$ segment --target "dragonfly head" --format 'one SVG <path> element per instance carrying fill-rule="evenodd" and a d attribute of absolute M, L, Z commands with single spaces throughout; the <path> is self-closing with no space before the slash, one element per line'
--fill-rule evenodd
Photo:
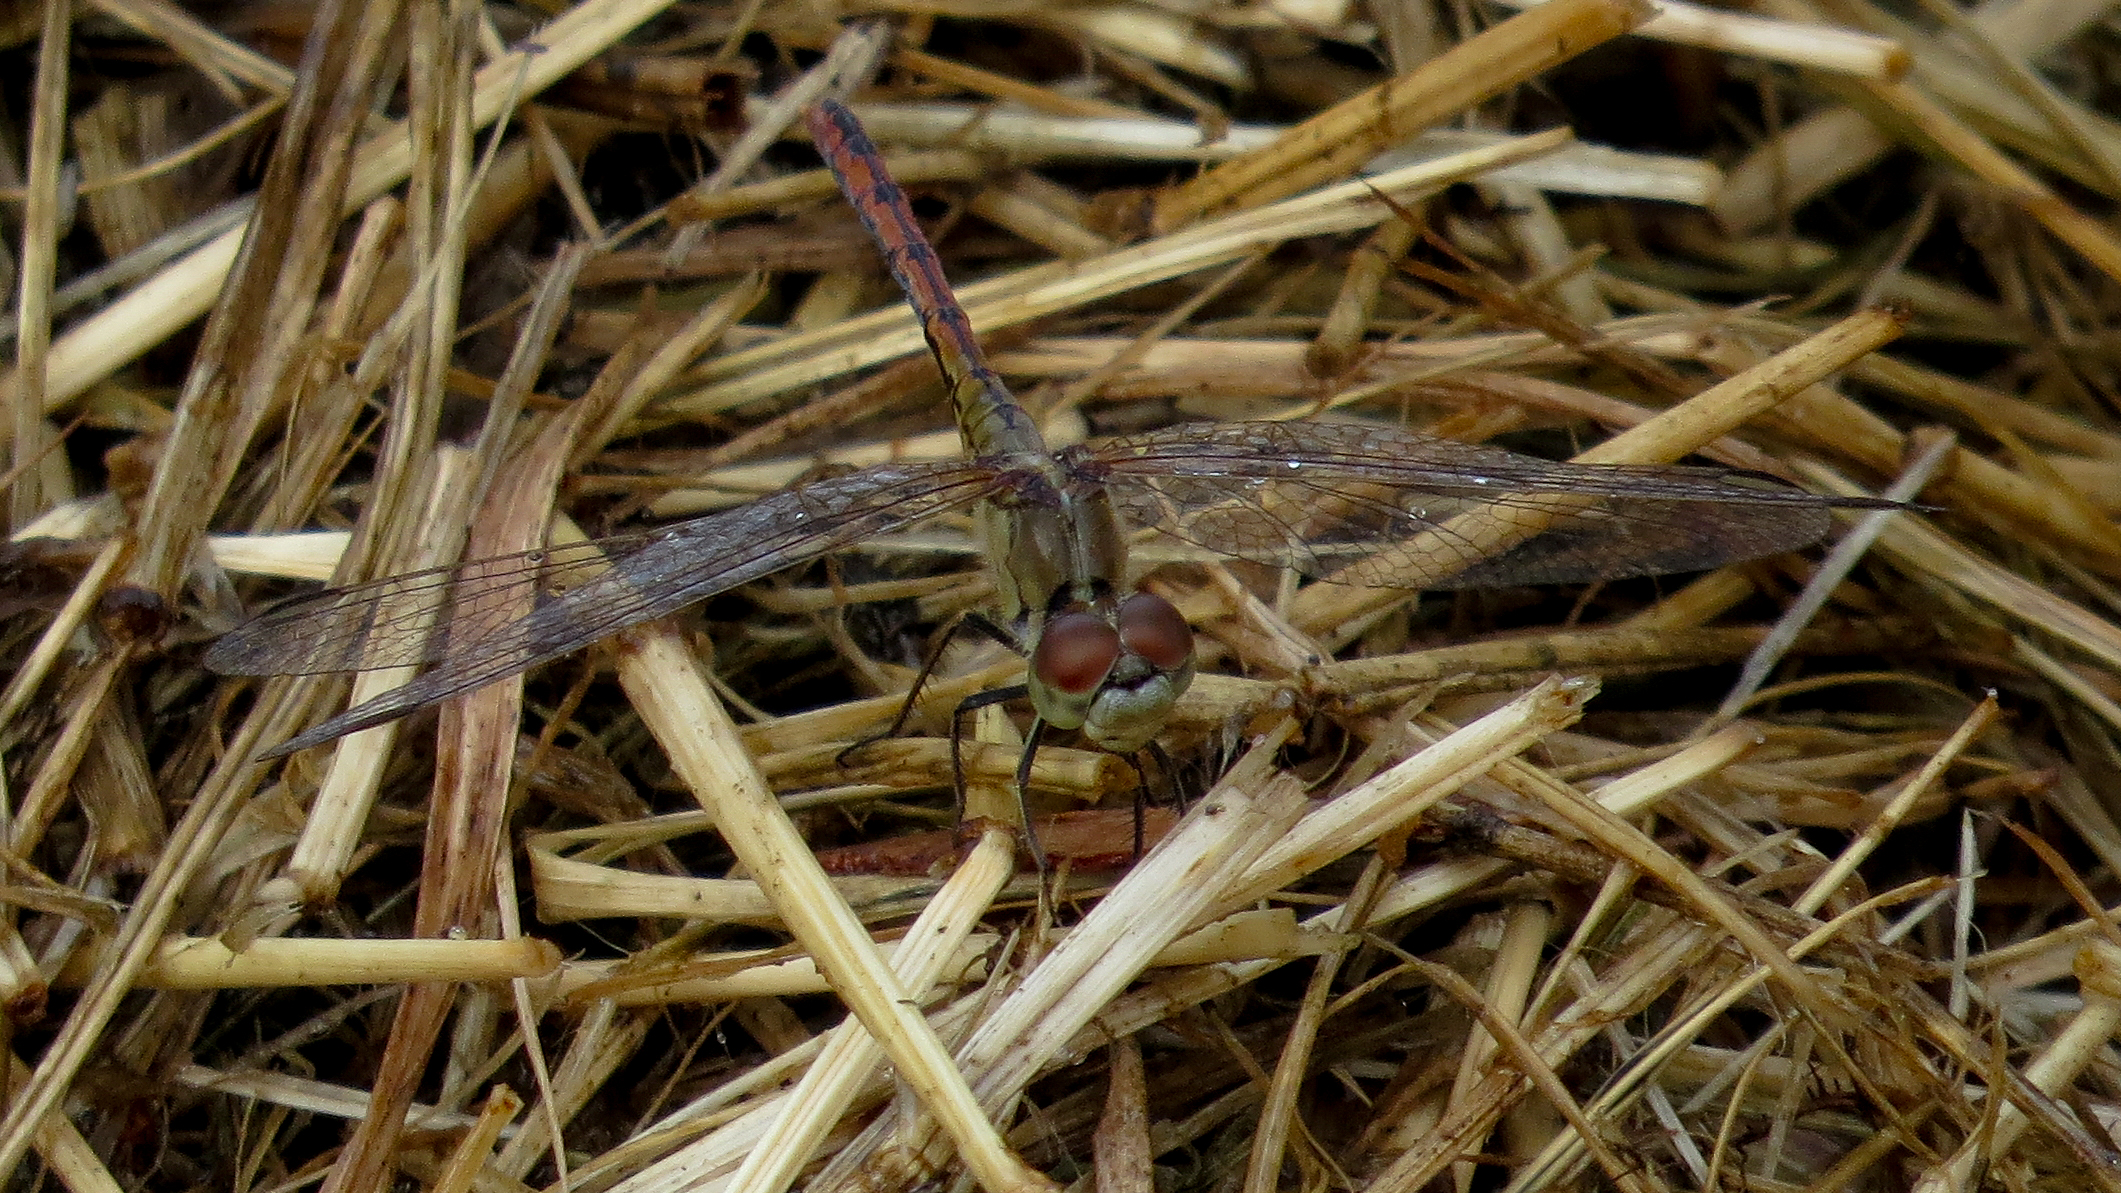
<path fill-rule="evenodd" d="M 1044 623 L 1030 661 L 1029 687 L 1033 704 L 1042 719 L 1060 729 L 1081 729 L 1098 747 L 1128 755 L 1143 748 L 1161 729 L 1176 701 L 1190 683 L 1194 667 L 1192 632 L 1171 603 L 1150 593 L 1135 593 L 1106 616 L 1079 609 L 1053 615 Z"/>

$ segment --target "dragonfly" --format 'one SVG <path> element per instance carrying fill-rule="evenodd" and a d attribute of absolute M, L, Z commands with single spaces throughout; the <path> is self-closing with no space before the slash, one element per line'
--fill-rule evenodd
<path fill-rule="evenodd" d="M 1433 437 L 1374 422 L 1193 423 L 1053 450 L 987 359 L 908 203 L 852 112 L 828 99 L 808 114 L 811 135 L 903 291 L 945 380 L 966 455 L 961 459 L 883 464 L 800 483 L 737 507 L 649 530 L 386 578 L 297 597 L 223 636 L 205 656 L 211 670 L 238 675 L 313 674 L 427 663 L 417 678 L 330 718 L 268 751 L 272 757 L 328 742 L 518 673 L 738 586 L 930 518 L 970 510 L 994 578 L 1000 622 L 1028 660 L 1025 690 L 1034 715 L 1018 788 L 1044 732 L 1077 730 L 1093 745 L 1130 758 L 1155 740 L 1195 673 L 1193 630 L 1167 598 L 1136 587 L 1128 560 L 1137 537 L 1154 537 L 1339 583 L 1425 590 L 1571 583 L 1701 569 L 1801 548 L 1825 536 L 1834 507 L 1889 508 L 1896 503 L 1813 495 L 1756 472 L 1701 466 L 1576 465 Z M 1513 511 L 1546 528 L 1499 549 L 1464 532 L 1465 517 Z"/>

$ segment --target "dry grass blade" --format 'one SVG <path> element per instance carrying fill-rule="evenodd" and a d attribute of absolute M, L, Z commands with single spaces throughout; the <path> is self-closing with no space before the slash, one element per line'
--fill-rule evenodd
<path fill-rule="evenodd" d="M 2121 1020 L 2121 822 L 2107 797 L 2121 768 L 2121 115 L 2106 7 L 2090 0 L 1974 10 L 1757 0 L 1742 11 L 1606 0 L 1464 6 L 1268 4 L 795 8 L 741 3 L 174 5 L 21 3 L 0 24 L 0 146 L 8 518 L 0 566 L 0 764 L 5 764 L 0 1189 L 324 1188 L 825 1191 L 1304 1188 L 2118 1188 L 2109 1041 Z M 1138 582 L 1191 627 L 1193 679 L 1139 759 L 1054 731 L 1025 759 L 1018 655 L 953 625 L 1026 589 L 1050 620 L 1111 612 L 1133 661 L 1178 652 L 1109 605 Z M 1035 506 L 1033 473 L 1111 495 L 1134 533 L 1113 576 L 1071 546 L 1066 585 L 989 572 L 990 493 Z M 1734 493 L 1871 491 L 1935 468 L 1873 542 L 1749 559 L 1826 513 L 1736 523 Z M 936 339 L 967 403 L 971 335 L 1061 452 L 968 461 L 923 344 Z M 852 209 L 800 129 L 821 97 L 845 96 L 899 177 L 911 222 L 859 185 Z M 1680 523 L 1675 498 L 1550 468 L 1566 458 L 1721 465 L 1716 514 Z M 230 631 L 278 598 L 343 616 L 330 643 L 276 638 L 251 678 L 208 673 L 257 637 Z M 259 754 L 419 674 L 401 719 L 263 763 Z M 924 300 L 959 282 L 967 321 L 909 316 L 854 212 L 864 211 Z M 1425 595 L 1339 582 L 1418 576 L 1622 580 Z M 1578 570 L 1537 574 L 1515 561 L 1574 535 Z M 1641 558 L 1729 564 L 1693 580 L 1637 578 Z M 271 675 L 318 661 L 406 664 L 341 678 Z M 1044 873 L 1010 829 L 1022 774 Z M 405 574 L 372 600 L 315 586 Z"/>

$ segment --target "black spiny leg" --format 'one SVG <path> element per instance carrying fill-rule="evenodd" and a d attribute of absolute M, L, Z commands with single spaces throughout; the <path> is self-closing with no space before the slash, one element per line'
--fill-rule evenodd
<path fill-rule="evenodd" d="M 1145 812 L 1148 790 L 1148 779 L 1140 757 L 1141 751 L 1125 755 L 1127 763 L 1137 776 L 1137 784 L 1133 800 L 1133 836 L 1131 861 L 1139 862 L 1145 851 Z"/>
<path fill-rule="evenodd" d="M 1159 742 L 1152 739 L 1145 748 L 1155 762 L 1167 783 L 1174 804 L 1182 813 L 1186 807 L 1185 795 L 1180 783 L 1178 771 L 1175 762 Z M 1146 792 L 1146 780 L 1144 780 L 1144 789 Z"/>
<path fill-rule="evenodd" d="M 965 734 L 964 717 L 981 708 L 1026 697 L 1029 691 L 1025 685 L 1013 685 L 974 694 L 962 701 L 953 714 L 950 739 L 954 797 L 959 816 L 963 817 L 967 800 L 966 780 L 962 757 L 962 744 Z M 1028 787 L 1033 760 L 1045 728 L 1044 720 L 1035 717 L 1017 770 L 1016 787 L 1024 839 L 1042 879 L 1045 873 L 1045 860 L 1031 816 L 1028 800 Z"/>
<path fill-rule="evenodd" d="M 1044 718 L 1034 716 L 1018 766 L 1016 776 L 1016 789 L 1026 844 L 1030 851 L 1043 890 L 1047 877 L 1046 857 L 1036 831 L 1028 798 L 1028 789 L 1036 753 L 1047 728 Z"/>
<path fill-rule="evenodd" d="M 1145 769 L 1141 763 L 1141 754 L 1146 752 L 1155 763 L 1170 788 L 1174 803 L 1183 811 L 1185 798 L 1179 788 L 1175 763 L 1159 742 L 1152 739 L 1142 750 L 1125 757 L 1138 778 L 1133 807 L 1133 860 L 1138 862 L 1145 852 L 1145 810 L 1149 797 L 1149 781 Z"/>
<path fill-rule="evenodd" d="M 1028 654 L 1017 636 L 977 611 L 969 611 L 961 615 L 947 626 L 934 647 L 929 651 L 903 703 L 892 721 L 884 730 L 856 741 L 841 751 L 835 758 L 836 765 L 847 767 L 851 756 L 876 742 L 900 736 L 909 722 L 918 702 L 919 694 L 931 678 L 945 651 L 961 630 L 970 627 L 1020 655 Z M 1025 690 L 1020 686 L 1007 690 L 1023 695 Z M 962 782 L 960 777 L 958 795 L 962 811 Z M 961 704 L 959 712 L 966 711 Z"/>
<path fill-rule="evenodd" d="M 959 631 L 970 626 L 1020 655 L 1029 655 L 1019 636 L 975 610 L 962 615 L 945 630 L 935 648 L 931 650 L 897 715 L 884 731 L 851 744 L 836 757 L 843 767 L 851 754 L 875 742 L 900 735 L 910 719 L 920 692 L 932 675 L 944 651 Z M 1020 684 L 977 693 L 960 702 L 952 715 L 950 741 L 954 801 L 960 818 L 964 815 L 967 794 L 962 752 L 965 717 L 983 707 L 1028 697 L 1028 686 Z M 1035 755 L 1047 727 L 1043 720 L 1035 717 L 1016 773 L 1016 789 L 1024 839 L 1042 883 L 1047 873 L 1046 860 L 1029 807 L 1028 788 Z M 1144 831 L 1139 797 L 1136 810 L 1135 853 L 1140 856 Z"/>

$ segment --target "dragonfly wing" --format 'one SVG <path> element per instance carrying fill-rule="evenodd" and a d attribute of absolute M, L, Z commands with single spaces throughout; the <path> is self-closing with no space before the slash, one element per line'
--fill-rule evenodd
<path fill-rule="evenodd" d="M 1388 587 L 1457 588 L 1580 582 L 1705 568 L 1806 546 L 1826 534 L 1836 501 L 1794 489 L 1772 478 L 1739 470 L 1681 466 L 1601 466 L 1554 462 L 1375 425 L 1332 423 L 1255 423 L 1176 428 L 1109 441 L 1084 458 L 1084 468 L 1104 481 L 1118 510 L 1130 521 L 1204 548 L 1338 582 Z"/>
<path fill-rule="evenodd" d="M 738 507 L 653 531 L 543 552 L 506 556 L 315 594 L 268 613 L 218 642 L 206 660 L 216 671 L 244 674 L 316 673 L 432 661 L 436 668 L 311 729 L 273 752 L 287 752 L 394 719 L 425 705 L 488 684 L 743 583 L 991 494 L 1002 481 L 992 470 L 973 464 L 951 462 L 881 466 L 788 489 Z"/>
<path fill-rule="evenodd" d="M 525 615 L 527 602 L 540 603 L 584 583 L 619 560 L 651 548 L 657 533 L 641 533 L 465 562 L 301 595 L 280 603 L 215 641 L 205 653 L 205 666 L 221 674 L 270 676 L 347 672 L 446 661 L 452 644 L 478 640 Z M 446 614 L 447 628 L 437 628 Z"/>

